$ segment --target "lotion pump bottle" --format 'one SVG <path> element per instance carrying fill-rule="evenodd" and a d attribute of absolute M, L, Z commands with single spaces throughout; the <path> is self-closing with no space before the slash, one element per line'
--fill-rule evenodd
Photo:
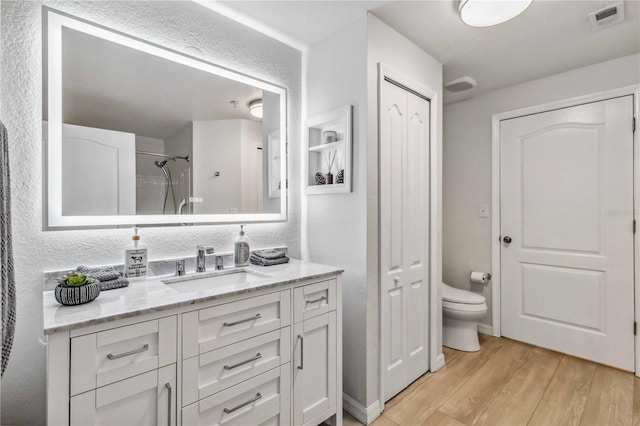
<path fill-rule="evenodd" d="M 250 252 L 249 239 L 246 237 L 243 229 L 244 225 L 241 225 L 241 229 L 239 235 L 235 240 L 234 245 L 234 265 L 238 267 L 239 266 L 248 266 L 250 262 Z"/>
<path fill-rule="evenodd" d="M 140 242 L 140 237 L 138 233 L 139 228 L 135 227 L 134 230 L 134 234 L 132 238 L 132 243 L 127 246 L 125 250 L 125 276 L 128 278 L 143 278 L 148 276 L 148 251 L 146 245 Z"/>

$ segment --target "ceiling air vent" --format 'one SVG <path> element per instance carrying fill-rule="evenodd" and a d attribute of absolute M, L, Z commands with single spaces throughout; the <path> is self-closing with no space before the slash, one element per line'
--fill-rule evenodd
<path fill-rule="evenodd" d="M 444 84 L 445 89 L 451 92 L 455 93 L 471 89 L 477 86 L 477 82 L 471 77 L 465 76 L 466 77 L 459 78 L 448 82 Z"/>
<path fill-rule="evenodd" d="M 589 14 L 589 18 L 592 25 L 594 29 L 598 29 L 606 27 L 620 23 L 624 21 L 624 2 L 618 2 L 607 7 L 591 13 Z"/>

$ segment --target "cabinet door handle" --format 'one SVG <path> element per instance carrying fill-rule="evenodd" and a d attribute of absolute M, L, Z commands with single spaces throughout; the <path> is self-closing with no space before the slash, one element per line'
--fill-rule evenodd
<path fill-rule="evenodd" d="M 228 409 L 230 408 L 225 408 L 223 409 L 224 413 L 228 414 L 233 412 L 241 408 L 258 400 L 262 398 L 262 396 L 260 392 L 258 392 L 255 397 L 250 400 L 240 404 L 238 406 Z"/>
<path fill-rule="evenodd" d="M 240 362 L 232 365 L 225 365 L 222 367 L 226 370 L 230 370 L 251 362 L 259 359 L 263 357 L 261 353 L 257 353 L 255 357 Z"/>
<path fill-rule="evenodd" d="M 260 313 L 257 313 L 255 316 L 248 318 L 232 322 L 224 322 L 223 325 L 224 327 L 228 327 L 247 322 L 262 318 Z"/>
<path fill-rule="evenodd" d="M 300 364 L 297 368 L 301 370 L 303 370 L 304 366 L 304 338 L 302 335 L 298 335 L 297 337 L 300 341 L 301 345 L 300 354 L 301 354 L 300 359 Z"/>
<path fill-rule="evenodd" d="M 307 299 L 306 304 L 310 304 L 325 301 L 323 300 L 327 300 L 327 297 L 325 296 L 323 296 L 319 298 L 314 300 L 308 300 Z"/>
<path fill-rule="evenodd" d="M 171 413 L 172 397 L 172 388 L 170 383 L 166 383 L 165 386 L 168 390 L 168 421 L 167 426 L 171 426 L 172 422 L 171 423 L 172 417 Z"/>
<path fill-rule="evenodd" d="M 113 360 L 125 357 L 139 353 L 143 352 L 149 349 L 149 345 L 145 344 L 143 347 L 127 352 L 120 354 L 114 355 L 110 353 L 106 356 L 109 360 Z"/>

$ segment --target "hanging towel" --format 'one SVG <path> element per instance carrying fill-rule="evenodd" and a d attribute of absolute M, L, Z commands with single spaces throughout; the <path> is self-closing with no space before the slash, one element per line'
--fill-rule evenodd
<path fill-rule="evenodd" d="M 3 374 L 7 365 L 13 342 L 16 317 L 16 296 L 11 232 L 10 199 L 10 182 L 8 148 L 8 135 L 5 127 L 0 121 L 0 278 L 2 313 L 2 345 L 0 374 Z"/>

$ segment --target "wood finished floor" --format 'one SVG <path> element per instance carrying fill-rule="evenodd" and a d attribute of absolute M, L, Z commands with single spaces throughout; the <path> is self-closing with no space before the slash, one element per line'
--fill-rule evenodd
<path fill-rule="evenodd" d="M 445 348 L 446 365 L 436 373 L 427 373 L 387 403 L 384 412 L 372 425 L 377 426 L 432 425 L 447 426 L 498 425 L 512 426 L 525 425 L 625 425 L 640 426 L 640 379 L 629 373 L 511 340 L 480 335 L 481 350 L 472 354 Z M 354 426 L 361 424 L 345 412 L 344 426 Z"/>

